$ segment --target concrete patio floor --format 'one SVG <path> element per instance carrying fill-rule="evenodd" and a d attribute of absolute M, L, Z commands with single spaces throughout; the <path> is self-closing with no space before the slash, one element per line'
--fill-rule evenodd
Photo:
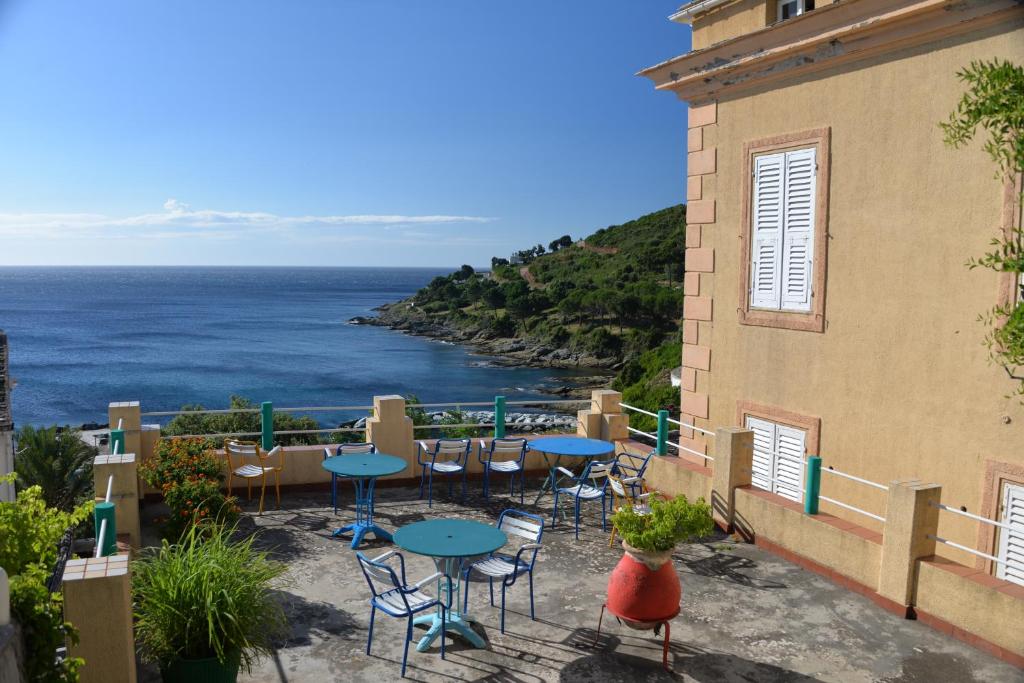
<path fill-rule="evenodd" d="M 674 559 L 683 587 L 682 610 L 672 624 L 669 660 L 673 673 L 661 668 L 661 638 L 624 628 L 606 615 L 600 638 L 595 645 L 595 631 L 609 573 L 622 555 L 621 547 L 608 548 L 608 535 L 601 532 L 599 510 L 590 512 L 577 542 L 570 523 L 546 529 L 536 571 L 536 621 L 530 621 L 527 584 L 518 584 L 509 590 L 505 635 L 499 633 L 499 609 L 489 607 L 486 588 L 474 583 L 470 595 L 470 611 L 479 622 L 474 628 L 489 644 L 477 650 L 460 639 L 449 639 L 445 661 L 436 645 L 423 654 L 410 645 L 409 680 L 519 682 L 546 681 L 807 681 L 964 682 L 1024 681 L 1024 672 L 916 622 L 889 614 L 867 599 L 755 547 L 720 536 L 703 543 L 678 547 Z M 247 512 L 241 527 L 258 531 L 260 544 L 289 566 L 289 585 L 281 591 L 292 632 L 275 654 L 239 680 L 258 682 L 393 681 L 399 679 L 405 621 L 377 614 L 372 656 L 365 655 L 369 611 L 367 586 L 347 541 L 330 536 L 333 529 L 352 520 L 352 488 L 339 486 L 340 510 L 335 518 L 326 493 L 289 494 L 280 510 L 270 509 L 262 517 Z M 492 523 L 504 507 L 519 507 L 502 495 L 483 500 L 472 483 L 465 505 L 450 502 L 442 489 L 431 510 L 412 488 L 379 489 L 375 516 L 387 529 L 435 517 L 467 518 Z M 435 571 L 432 560 L 406 553 L 409 581 L 415 581 Z M 373 540 L 363 546 L 372 557 L 394 546 Z M 160 680 L 154 666 L 140 668 L 140 681 Z M 550 516 L 550 496 L 535 510 L 528 495 L 526 509 Z M 147 517 L 159 511 L 152 503 L 146 506 Z"/>

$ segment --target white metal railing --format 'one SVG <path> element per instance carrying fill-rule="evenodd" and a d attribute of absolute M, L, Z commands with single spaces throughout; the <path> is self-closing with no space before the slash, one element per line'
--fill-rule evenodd
<path fill-rule="evenodd" d="M 930 501 L 930 505 L 942 511 L 948 512 L 1009 531 L 1024 533 L 1024 529 L 1016 526 L 994 520 L 971 513 L 940 503 Z M 928 538 L 968 553 L 1007 566 L 1008 561 L 963 545 L 937 535 L 928 534 Z"/>
<path fill-rule="evenodd" d="M 714 432 L 706 430 L 691 424 L 684 423 L 670 417 L 666 419 L 670 423 L 686 429 L 690 429 L 709 436 L 715 436 Z M 620 407 L 629 410 L 656 418 L 658 418 L 658 414 L 653 412 L 620 402 Z"/>
<path fill-rule="evenodd" d="M 825 496 L 819 493 L 818 498 L 821 500 L 826 501 L 840 507 L 863 515 L 876 520 L 885 524 L 886 519 L 881 516 L 856 507 Z"/>
<path fill-rule="evenodd" d="M 666 445 L 676 449 L 679 451 L 683 451 L 703 458 L 707 461 L 714 461 L 714 458 L 698 451 L 680 445 L 670 440 L 666 440 Z M 627 426 L 629 432 L 641 435 L 657 441 L 657 436 L 653 434 Z"/>
<path fill-rule="evenodd" d="M 1008 564 L 1006 560 L 1001 559 L 995 556 L 984 553 L 957 543 L 936 535 L 928 534 L 927 537 L 928 538 L 979 557 L 1004 565 Z"/>
<path fill-rule="evenodd" d="M 260 407 L 252 408 L 205 409 L 195 410 L 149 411 L 140 413 L 144 417 L 170 417 L 182 415 L 256 414 L 261 413 Z M 374 409 L 374 405 L 351 405 L 347 406 L 327 406 L 273 407 L 274 412 L 347 412 L 370 411 Z M 554 405 L 580 405 L 592 403 L 590 399 L 536 399 L 530 400 L 506 401 L 505 405 L 535 406 Z M 480 402 L 470 402 L 444 402 L 407 404 L 407 408 L 472 407 L 494 407 L 494 401 Z"/>
<path fill-rule="evenodd" d="M 888 491 L 888 486 L 839 471 L 830 466 L 821 468 L 821 473 L 827 473 L 864 484 L 884 491 Z"/>

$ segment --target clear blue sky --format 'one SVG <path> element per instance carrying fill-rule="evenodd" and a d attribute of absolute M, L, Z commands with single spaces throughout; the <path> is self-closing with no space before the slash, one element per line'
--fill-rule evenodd
<path fill-rule="evenodd" d="M 452 265 L 488 263 L 490 258 L 568 233 L 575 237 L 685 200 L 685 105 L 670 94 L 659 93 L 635 71 L 689 50 L 689 29 L 666 20 L 681 0 L 618 0 L 487 2 L 476 0 L 263 0 L 144 2 L 137 0 L 0 0 L 0 264 Z"/>

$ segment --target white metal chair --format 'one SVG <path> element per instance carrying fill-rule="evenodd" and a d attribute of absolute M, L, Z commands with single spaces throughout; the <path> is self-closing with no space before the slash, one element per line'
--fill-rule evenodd
<path fill-rule="evenodd" d="M 503 634 L 505 630 L 505 599 L 506 589 L 512 586 L 518 577 L 524 574 L 528 575 L 529 583 L 531 619 L 535 620 L 533 581 L 533 573 L 538 551 L 541 547 L 541 539 L 544 526 L 543 517 L 513 509 L 507 509 L 502 512 L 498 521 L 498 528 L 508 535 L 520 536 L 530 542 L 520 546 L 515 554 L 491 553 L 488 557 L 474 562 L 464 569 L 464 598 L 463 613 L 468 609 L 469 577 L 474 572 L 488 578 L 490 593 L 490 604 L 494 607 L 494 597 L 493 582 L 495 578 L 501 579 L 501 602 L 500 629 Z"/>
<path fill-rule="evenodd" d="M 396 551 L 389 551 L 371 560 L 360 552 L 355 553 L 372 595 L 370 600 L 371 612 L 366 652 L 371 653 L 375 614 L 378 609 L 390 616 L 408 618 L 403 653 L 401 676 L 405 676 L 408 654 L 408 647 L 413 635 L 413 619 L 416 614 L 432 608 L 440 607 L 442 619 L 441 624 L 441 657 L 445 659 L 445 648 L 447 611 L 451 601 L 451 588 L 450 581 L 446 582 L 448 593 L 448 606 L 441 600 L 424 592 L 422 588 L 432 581 L 437 581 L 444 577 L 443 573 L 437 572 L 411 585 L 407 584 L 404 557 Z M 399 572 L 385 562 L 396 557 L 399 565 Z"/>
<path fill-rule="evenodd" d="M 232 484 L 233 478 L 237 477 L 245 480 L 247 484 L 247 496 L 251 501 L 251 488 L 252 480 L 257 478 L 261 479 L 261 489 L 259 507 L 259 515 L 263 512 L 268 473 L 273 472 L 275 480 L 275 488 L 278 507 L 280 507 L 280 487 L 279 476 L 284 466 L 284 452 L 281 446 L 276 446 L 268 452 L 264 452 L 257 442 L 233 440 L 229 439 L 224 442 L 225 453 L 228 461 L 228 476 L 227 481 L 228 495 L 232 496 Z M 272 465 L 269 461 L 277 455 L 277 465 Z"/>
<path fill-rule="evenodd" d="M 608 483 L 607 478 L 615 464 L 614 460 L 609 461 L 591 461 L 580 476 L 576 477 L 572 472 L 562 467 L 556 467 L 557 471 L 565 475 L 573 482 L 570 486 L 556 485 L 554 492 L 553 519 L 552 527 L 557 524 L 558 505 L 559 495 L 570 496 L 575 500 L 575 538 L 579 538 L 580 503 L 585 500 L 596 500 L 600 499 L 602 508 L 602 531 L 606 531 L 606 491 Z"/>
<path fill-rule="evenodd" d="M 372 454 L 376 453 L 376 446 L 372 443 L 346 443 L 338 445 L 333 453 L 331 447 L 324 447 L 324 460 L 330 457 L 343 455 L 366 454 Z M 338 507 L 337 500 L 337 474 L 331 473 L 331 499 L 335 514 L 337 514 Z"/>
<path fill-rule="evenodd" d="M 448 478 L 450 497 L 452 489 L 451 475 L 462 473 L 462 499 L 465 500 L 466 488 L 466 472 L 471 445 L 471 439 L 438 439 L 431 450 L 424 441 L 418 441 L 417 462 L 421 467 L 421 479 L 419 497 L 422 498 L 424 484 L 427 483 L 428 499 L 428 507 L 432 507 L 432 481 L 434 473 L 443 474 Z"/>
<path fill-rule="evenodd" d="M 480 440 L 478 450 L 478 459 L 483 467 L 483 494 L 485 499 L 489 497 L 490 489 L 490 473 L 509 474 L 509 495 L 513 496 L 515 477 L 519 474 L 520 486 L 520 504 L 524 503 L 525 475 L 525 458 L 527 450 L 527 441 L 523 438 L 493 438 L 489 446 L 484 439 Z"/>
<path fill-rule="evenodd" d="M 612 499 L 611 509 L 613 513 L 623 508 L 630 508 L 639 515 L 647 515 L 651 514 L 650 500 L 651 492 L 647 489 L 646 484 L 642 478 L 638 477 L 621 478 L 613 474 L 608 474 L 608 484 L 611 491 Z M 616 530 L 613 525 L 609 546 L 613 545 L 616 534 Z M 636 496 L 633 492 L 639 488 L 642 492 Z"/>

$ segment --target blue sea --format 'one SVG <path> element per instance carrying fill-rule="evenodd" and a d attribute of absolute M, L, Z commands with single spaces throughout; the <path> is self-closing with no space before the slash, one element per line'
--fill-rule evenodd
<path fill-rule="evenodd" d="M 11 399 L 17 424 L 58 424 L 105 423 L 108 402 L 139 400 L 144 411 L 176 410 L 186 403 L 225 409 L 232 394 L 285 407 L 371 404 L 374 394 L 416 394 L 423 402 L 488 401 L 500 392 L 511 400 L 542 398 L 541 389 L 566 384 L 575 372 L 565 370 L 506 367 L 457 346 L 380 328 L 347 324 L 350 317 L 371 315 L 373 308 L 408 296 L 446 270 L 368 268 L 0 267 L 0 326 L 9 337 L 11 374 L 17 383 Z M 324 425 L 366 414 L 314 414 Z"/>

